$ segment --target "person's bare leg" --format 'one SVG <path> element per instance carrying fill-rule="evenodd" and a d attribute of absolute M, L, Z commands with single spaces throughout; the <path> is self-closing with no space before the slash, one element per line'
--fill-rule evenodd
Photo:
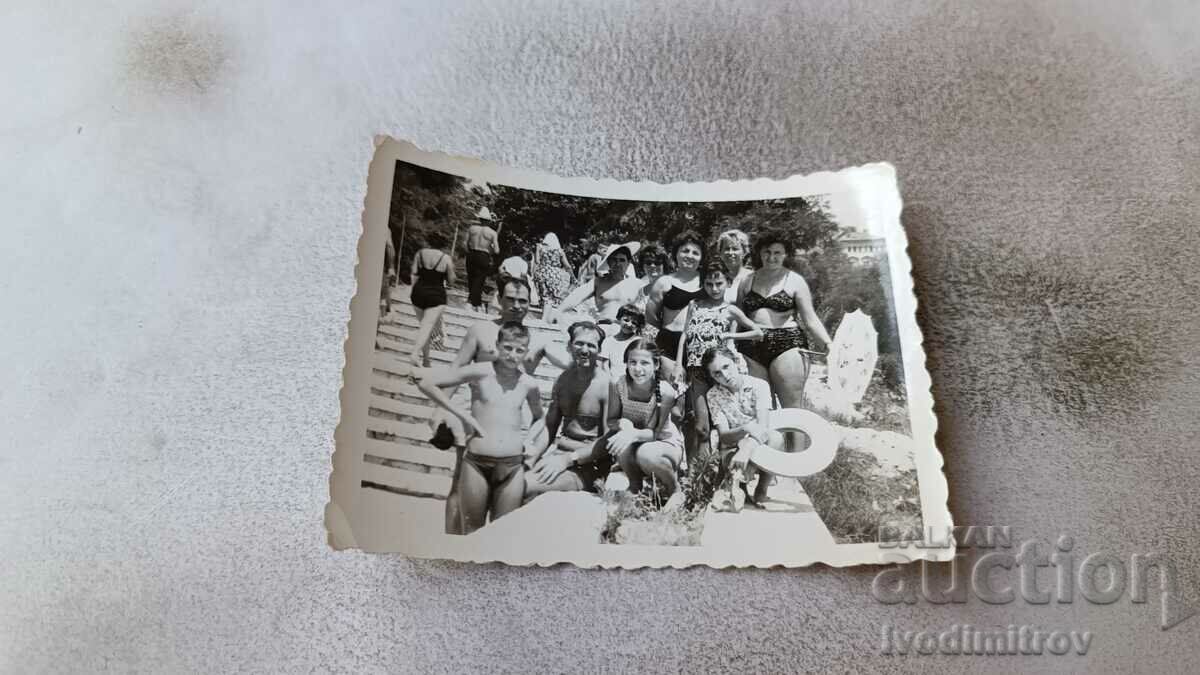
<path fill-rule="evenodd" d="M 676 467 L 680 458 L 678 448 L 664 442 L 652 441 L 641 444 L 636 451 L 636 464 L 643 473 L 651 475 L 663 486 L 667 495 L 673 495 L 677 489 Z"/>
<path fill-rule="evenodd" d="M 773 475 L 759 468 L 754 467 L 758 474 L 758 482 L 754 492 L 753 499 L 756 503 L 760 504 L 767 499 L 767 494 L 772 481 Z M 782 434 L 772 429 L 769 433 L 767 445 L 773 449 L 783 451 L 785 446 L 785 440 Z"/>
<path fill-rule="evenodd" d="M 415 308 L 419 322 L 419 326 L 412 354 L 413 363 L 422 367 L 429 367 L 429 361 L 428 354 L 432 332 L 437 323 L 441 318 L 446 306 L 442 305 L 424 310 Z"/>
<path fill-rule="evenodd" d="M 547 492 L 563 492 L 582 491 L 586 488 L 578 475 L 571 471 L 565 471 L 552 481 L 548 483 L 541 481 L 532 475 L 526 476 L 525 493 L 523 499 L 523 503 L 527 504 L 536 497 Z"/>
<path fill-rule="evenodd" d="M 696 456 L 706 456 L 711 450 L 709 443 L 710 420 L 707 400 L 705 395 L 710 388 L 708 382 L 698 377 L 689 387 L 687 395 L 691 398 L 693 446 L 693 453 L 687 456 L 690 464 Z"/>
<path fill-rule="evenodd" d="M 521 506 L 526 488 L 525 471 L 522 466 L 515 471 L 499 486 L 491 494 L 491 520 L 493 521 L 507 514 Z"/>
<path fill-rule="evenodd" d="M 489 502 L 489 487 L 486 479 L 474 465 L 460 457 L 458 469 L 453 482 L 450 495 L 447 500 L 446 513 L 447 519 L 446 528 L 447 534 L 469 534 L 486 524 L 486 518 Z"/>
<path fill-rule="evenodd" d="M 809 360 L 795 348 L 778 356 L 771 364 L 769 383 L 782 408 L 801 408 L 804 401 L 804 391 L 809 371 Z M 793 450 L 804 448 L 801 439 L 795 434 L 788 434 L 787 447 Z"/>
<path fill-rule="evenodd" d="M 617 456 L 617 461 L 625 474 L 629 484 L 629 492 L 633 494 L 640 493 L 643 487 L 644 473 L 639 465 L 637 455 L 638 447 L 634 446 Z"/>

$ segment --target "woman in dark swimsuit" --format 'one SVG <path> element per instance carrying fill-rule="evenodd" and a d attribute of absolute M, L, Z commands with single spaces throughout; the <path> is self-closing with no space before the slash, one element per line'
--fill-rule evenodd
<path fill-rule="evenodd" d="M 739 343 L 739 349 L 747 358 L 750 375 L 768 380 L 775 396 L 783 407 L 800 408 L 809 369 L 809 357 L 799 350 L 808 349 L 810 337 L 827 351 L 830 337 L 815 312 L 809 287 L 803 278 L 786 267 L 793 247 L 789 237 L 781 232 L 765 232 L 756 237 L 753 249 L 753 261 L 757 267 L 755 272 L 743 280 L 738 293 L 739 304 L 746 315 L 764 330 L 764 337 L 756 342 Z"/>
<path fill-rule="evenodd" d="M 658 329 L 656 343 L 664 356 L 664 364 L 669 372 L 675 371 L 675 364 L 671 360 L 677 352 L 687 317 L 686 309 L 691 301 L 705 297 L 699 272 L 704 253 L 703 241 L 695 231 L 685 230 L 677 236 L 672 245 L 671 252 L 676 268 L 672 273 L 661 276 L 650 290 L 646 304 L 646 323 Z"/>
<path fill-rule="evenodd" d="M 410 360 L 417 367 L 429 367 L 429 351 L 435 329 L 440 333 L 440 322 L 447 305 L 447 286 L 455 283 L 456 277 L 451 258 L 442 250 L 447 244 L 445 236 L 437 232 L 431 232 L 427 239 L 428 246 L 417 251 L 413 258 L 412 269 L 413 285 L 410 299 L 414 306 L 419 326 Z"/>

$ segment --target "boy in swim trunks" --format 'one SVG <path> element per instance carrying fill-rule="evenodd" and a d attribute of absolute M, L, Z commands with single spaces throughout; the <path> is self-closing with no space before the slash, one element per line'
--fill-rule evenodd
<path fill-rule="evenodd" d="M 523 370 L 530 340 L 529 330 L 518 322 L 506 322 L 498 328 L 495 361 L 445 368 L 423 369 L 417 373 L 420 377 L 419 388 L 430 399 L 460 419 L 468 438 L 458 461 L 446 507 L 446 534 L 468 534 L 484 526 L 490 513 L 492 521 L 521 506 L 525 490 L 524 451 L 526 434 L 522 426 L 521 405 L 528 405 L 535 421 L 542 417 L 540 391 L 535 379 Z M 455 405 L 441 388 L 454 387 L 466 383 L 471 387 L 470 411 Z"/>

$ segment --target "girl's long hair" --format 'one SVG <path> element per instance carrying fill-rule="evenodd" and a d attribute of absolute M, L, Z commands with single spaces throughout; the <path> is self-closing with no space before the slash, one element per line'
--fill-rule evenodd
<path fill-rule="evenodd" d="M 628 365 L 629 355 L 634 351 L 640 350 L 651 353 L 654 364 L 654 373 L 652 386 L 656 404 L 656 412 L 660 412 L 662 401 L 660 385 L 661 352 L 654 340 L 643 337 L 638 337 L 631 341 L 626 348 L 623 356 L 626 367 L 625 377 L 627 386 L 633 382 L 628 373 Z"/>

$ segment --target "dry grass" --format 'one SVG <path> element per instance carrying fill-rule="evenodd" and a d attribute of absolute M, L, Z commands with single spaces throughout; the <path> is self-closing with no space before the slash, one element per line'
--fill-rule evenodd
<path fill-rule="evenodd" d="M 601 496 L 607 508 L 607 518 L 601 533 L 601 543 L 676 546 L 700 546 L 706 506 L 690 510 L 686 508 L 664 511 L 653 493 L 649 491 L 633 494 L 623 490 L 604 490 Z"/>
<path fill-rule="evenodd" d="M 837 543 L 862 543 L 879 541 L 880 527 L 886 526 L 890 532 L 906 532 L 919 531 L 922 525 L 916 470 L 912 469 L 889 475 L 882 467 L 877 459 L 868 453 L 842 448 L 838 452 L 833 462 L 823 472 L 799 480 L 816 511 Z"/>

